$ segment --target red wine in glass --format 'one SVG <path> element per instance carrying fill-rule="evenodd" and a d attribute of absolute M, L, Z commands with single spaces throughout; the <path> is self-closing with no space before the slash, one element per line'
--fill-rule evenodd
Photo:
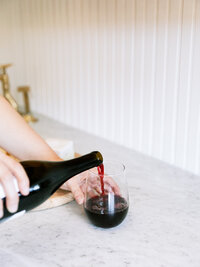
<path fill-rule="evenodd" d="M 96 196 L 89 199 L 86 204 L 85 211 L 88 217 L 92 223 L 96 226 L 104 228 L 110 228 L 118 225 L 123 221 L 127 214 L 128 210 L 128 204 L 126 200 L 124 198 L 117 195 L 113 195 L 113 198 L 111 202 L 109 202 L 109 195 L 102 195 L 100 196 Z"/>
<path fill-rule="evenodd" d="M 96 226 L 104 228 L 108 228 L 113 227 L 118 225 L 123 221 L 127 214 L 128 210 L 128 203 L 125 198 L 119 195 L 117 195 L 113 193 L 107 193 L 105 192 L 104 183 L 104 166 L 102 163 L 101 165 L 97 167 L 99 178 L 100 176 L 101 193 L 100 195 L 94 196 L 88 199 L 85 204 L 84 207 L 86 213 L 91 222 Z"/>

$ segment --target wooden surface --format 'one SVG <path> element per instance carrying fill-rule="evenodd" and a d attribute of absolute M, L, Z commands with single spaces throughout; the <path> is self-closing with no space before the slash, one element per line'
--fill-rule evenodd
<path fill-rule="evenodd" d="M 50 198 L 40 205 L 31 211 L 36 211 L 48 209 L 60 206 L 70 202 L 74 200 L 72 193 L 68 191 L 60 189 L 58 189 Z"/>

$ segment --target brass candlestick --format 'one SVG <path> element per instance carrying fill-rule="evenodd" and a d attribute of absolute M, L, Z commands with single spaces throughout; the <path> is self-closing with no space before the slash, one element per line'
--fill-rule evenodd
<path fill-rule="evenodd" d="M 9 67 L 13 65 L 11 64 L 7 64 L 3 65 L 0 65 L 0 80 L 2 83 L 3 95 L 12 106 L 15 110 L 18 110 L 18 106 L 17 103 L 11 94 L 10 91 L 9 78 L 7 73 L 6 70 Z"/>
<path fill-rule="evenodd" d="M 35 122 L 38 120 L 32 114 L 30 110 L 29 97 L 28 92 L 29 94 L 30 88 L 31 87 L 26 86 L 22 86 L 18 87 L 18 91 L 23 93 L 24 99 L 24 110 L 21 111 L 16 101 L 13 97 L 10 92 L 10 88 L 9 79 L 8 75 L 6 71 L 8 67 L 12 66 L 12 64 L 3 64 L 5 65 L 0 65 L 0 80 L 2 83 L 3 95 L 15 110 L 19 112 L 24 118 L 27 122 Z"/>
<path fill-rule="evenodd" d="M 30 110 L 30 106 L 28 92 L 30 91 L 30 87 L 28 86 L 21 86 L 19 87 L 18 88 L 18 92 L 22 92 L 24 97 L 24 111 L 19 112 L 24 116 L 24 117 L 27 122 L 36 122 L 38 119 L 33 116 Z"/>

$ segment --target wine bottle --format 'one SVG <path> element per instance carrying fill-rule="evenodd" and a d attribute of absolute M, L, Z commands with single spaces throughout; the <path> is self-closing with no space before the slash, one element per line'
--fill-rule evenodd
<path fill-rule="evenodd" d="M 0 196 L 3 200 L 4 212 L 4 216 L 0 220 L 3 221 L 11 217 L 15 217 L 28 211 L 36 207 L 42 203 L 46 200 L 65 182 L 72 177 L 82 172 L 91 168 L 99 166 L 103 162 L 103 158 L 100 152 L 95 151 L 75 159 L 64 161 L 59 161 L 54 162 L 50 161 L 24 161 L 20 162 L 24 168 L 29 178 L 30 182 L 30 192 L 28 196 L 22 196 L 18 189 L 19 201 L 18 211 L 14 214 L 9 212 L 6 207 L 6 199 L 5 195 Z M 0 187 L 0 193 L 4 192 Z"/>

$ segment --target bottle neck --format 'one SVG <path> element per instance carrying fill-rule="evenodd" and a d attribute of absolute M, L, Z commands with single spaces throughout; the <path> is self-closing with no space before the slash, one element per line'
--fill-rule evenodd
<path fill-rule="evenodd" d="M 99 166 L 103 161 L 102 155 L 98 152 L 92 152 L 90 153 L 85 155 L 78 158 L 77 158 L 70 160 L 58 162 L 56 162 L 57 167 L 56 170 L 57 177 L 61 184 L 72 177 L 84 171 L 91 169 L 91 168 Z"/>

